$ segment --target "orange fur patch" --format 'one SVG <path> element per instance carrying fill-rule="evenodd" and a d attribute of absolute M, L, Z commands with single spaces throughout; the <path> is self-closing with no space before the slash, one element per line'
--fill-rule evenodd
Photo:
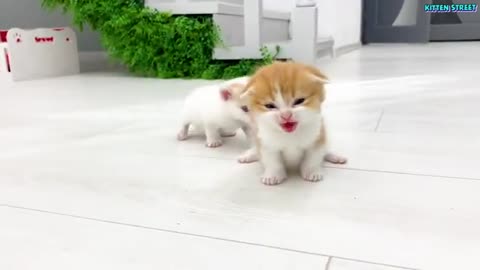
<path fill-rule="evenodd" d="M 233 83 L 227 87 L 232 95 L 231 98 L 240 104 L 242 104 L 244 103 L 242 98 L 241 97 L 245 90 L 246 85 L 245 84 L 237 83 Z"/>
<path fill-rule="evenodd" d="M 260 68 L 251 78 L 246 88 L 248 92 L 249 105 L 253 113 L 260 113 L 267 110 L 264 105 L 273 101 L 278 92 L 282 95 L 284 100 L 289 104 L 293 103 L 296 98 L 305 98 L 304 106 L 314 110 L 319 110 L 321 103 L 325 100 L 324 82 L 328 79 L 319 70 L 314 67 L 294 62 L 277 62 L 270 65 Z"/>

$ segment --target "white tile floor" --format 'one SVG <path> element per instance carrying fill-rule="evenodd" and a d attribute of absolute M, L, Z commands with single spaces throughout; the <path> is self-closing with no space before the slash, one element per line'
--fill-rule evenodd
<path fill-rule="evenodd" d="M 239 165 L 234 158 L 246 146 L 241 136 L 231 139 L 220 149 L 206 149 L 199 138 L 180 143 L 175 140 L 177 112 L 184 96 L 192 86 L 211 82 L 133 78 L 120 73 L 94 73 L 65 78 L 0 85 L 0 269 L 11 270 L 45 269 L 281 269 L 378 270 L 411 269 L 480 269 L 480 225 L 480 90 L 478 86 L 480 43 L 434 43 L 426 45 L 386 45 L 368 46 L 333 61 L 325 60 L 319 65 L 334 79 L 329 87 L 326 112 L 332 148 L 350 158 L 348 166 L 329 167 L 324 182 L 310 183 L 294 178 L 277 187 L 263 186 L 259 181 L 260 165 Z"/>

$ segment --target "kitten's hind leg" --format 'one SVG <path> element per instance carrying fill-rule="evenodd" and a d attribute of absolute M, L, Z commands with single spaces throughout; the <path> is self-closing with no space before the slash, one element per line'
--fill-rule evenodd
<path fill-rule="evenodd" d="M 219 129 L 219 134 L 220 132 L 221 137 L 234 137 L 236 135 L 236 131 L 232 131 L 221 129 Z"/>
<path fill-rule="evenodd" d="M 185 107 L 183 111 L 182 112 L 180 120 L 181 126 L 181 127 L 177 134 L 177 140 L 181 141 L 189 139 L 188 138 L 189 134 L 189 130 L 192 120 L 191 122 L 192 119 L 189 112 Z"/>
<path fill-rule="evenodd" d="M 255 143 L 253 136 L 253 132 L 251 128 L 247 126 L 243 126 L 242 129 L 245 134 L 246 138 L 251 145 L 251 148 L 247 150 L 238 157 L 238 162 L 241 163 L 251 163 L 255 162 L 259 160 L 259 156 L 256 144 Z"/>
<path fill-rule="evenodd" d="M 213 148 L 221 146 L 223 143 L 220 134 L 219 130 L 217 127 L 209 125 L 205 125 L 206 145 L 208 147 Z"/>
<path fill-rule="evenodd" d="M 180 130 L 177 135 L 177 139 L 180 141 L 182 141 L 188 139 L 188 132 L 190 124 L 188 123 L 187 123 L 183 125 L 182 126 Z"/>
<path fill-rule="evenodd" d="M 325 155 L 324 160 L 327 162 L 335 164 L 346 164 L 347 162 L 347 158 L 330 152 Z"/>

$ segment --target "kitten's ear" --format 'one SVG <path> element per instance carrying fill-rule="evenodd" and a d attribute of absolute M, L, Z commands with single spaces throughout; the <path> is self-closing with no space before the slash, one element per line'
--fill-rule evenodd
<path fill-rule="evenodd" d="M 221 96 L 224 101 L 227 101 L 233 98 L 238 98 L 241 94 L 245 86 L 243 83 L 235 82 L 231 82 L 225 84 L 220 87 L 220 92 Z"/>
<path fill-rule="evenodd" d="M 314 67 L 309 66 L 307 69 L 310 74 L 310 77 L 315 81 L 323 84 L 327 84 L 330 83 L 330 82 L 327 76 L 326 76 L 316 68 Z"/>
<path fill-rule="evenodd" d="M 320 77 L 322 76 L 316 76 L 318 75 L 311 74 L 310 76 L 313 80 L 322 84 L 326 84 L 330 83 L 329 79 L 324 76 Z"/>
<path fill-rule="evenodd" d="M 246 88 L 244 92 L 240 95 L 240 98 L 243 99 L 247 98 L 252 95 L 254 94 L 254 88 L 252 87 L 248 87 L 250 88 Z"/>
<path fill-rule="evenodd" d="M 317 84 L 319 92 L 319 98 L 322 103 L 325 99 L 325 91 L 323 86 L 324 84 L 328 84 L 329 82 L 328 78 L 316 68 L 312 66 L 308 66 L 307 68 L 308 74 L 309 72 L 308 76 L 311 80 Z"/>
<path fill-rule="evenodd" d="M 222 99 L 222 100 L 227 101 L 231 99 L 232 97 L 231 89 L 224 87 L 223 86 L 220 90 L 220 95 Z"/>

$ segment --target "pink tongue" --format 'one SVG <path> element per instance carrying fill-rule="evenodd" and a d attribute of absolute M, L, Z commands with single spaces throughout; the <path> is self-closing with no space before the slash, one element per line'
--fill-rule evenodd
<path fill-rule="evenodd" d="M 296 129 L 297 123 L 293 122 L 289 122 L 281 124 L 282 128 L 287 132 L 292 132 Z"/>

